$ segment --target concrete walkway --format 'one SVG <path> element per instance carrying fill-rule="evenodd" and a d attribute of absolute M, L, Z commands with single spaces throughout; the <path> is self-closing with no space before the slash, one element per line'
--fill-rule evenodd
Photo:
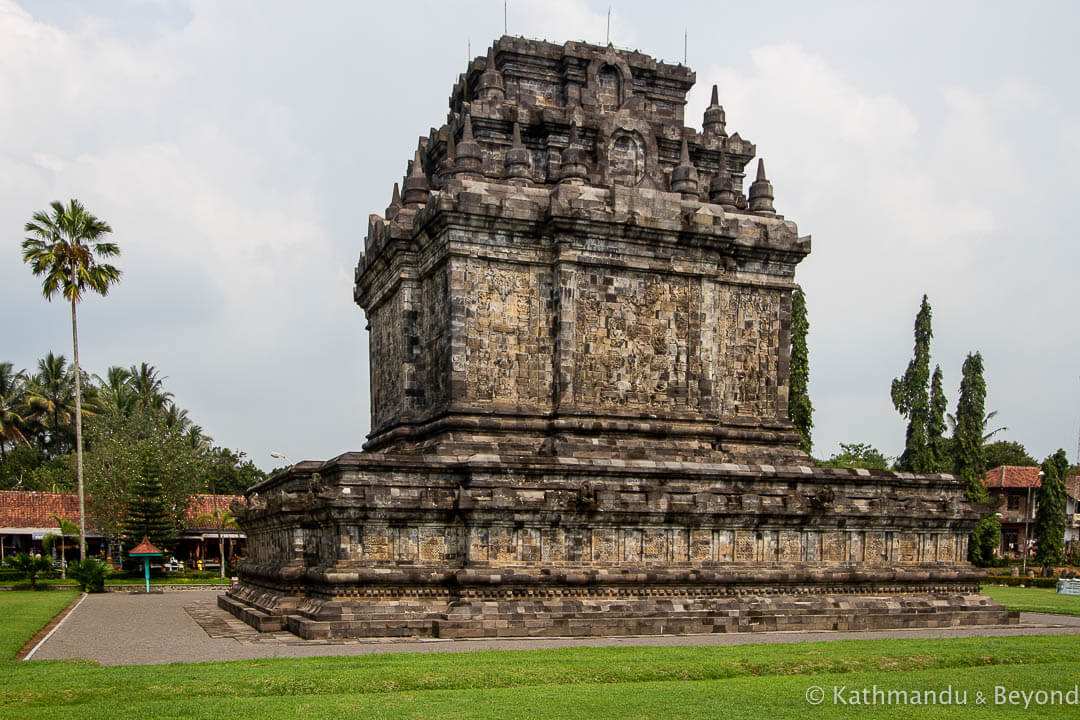
<path fill-rule="evenodd" d="M 401 652 L 454 652 L 497 649 L 531 649 L 582 646 L 713 646 L 758 643 L 787 643 L 850 639 L 915 638 L 1080 634 L 1080 617 L 1026 613 L 1021 613 L 1020 625 L 860 632 L 791 632 L 602 638 L 556 638 L 477 640 L 380 640 L 304 641 L 288 633 L 259 633 L 216 606 L 217 591 L 189 591 L 158 594 L 117 594 L 89 595 L 36 651 L 33 660 L 83 658 L 105 665 L 166 663 Z"/>

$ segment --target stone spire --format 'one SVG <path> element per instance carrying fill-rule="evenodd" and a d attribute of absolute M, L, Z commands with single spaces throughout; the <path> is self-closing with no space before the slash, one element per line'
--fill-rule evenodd
<path fill-rule="evenodd" d="M 775 214 L 773 187 L 766 177 L 763 159 L 759 159 L 756 178 L 749 190 L 749 209 L 754 212 Z"/>
<path fill-rule="evenodd" d="M 692 199 L 697 197 L 699 189 L 699 179 L 698 172 L 690 160 L 687 139 L 683 137 L 679 165 L 674 168 L 671 175 L 671 190 L 682 194 L 685 199 Z"/>
<path fill-rule="evenodd" d="M 562 151 L 559 183 L 584 184 L 588 179 L 588 171 L 585 163 L 586 157 L 584 147 L 580 141 L 576 122 L 572 122 L 570 129 L 568 147 Z"/>
<path fill-rule="evenodd" d="M 402 202 L 399 189 L 399 185 L 395 181 L 393 188 L 391 203 L 387 208 L 385 214 L 385 218 L 388 220 L 392 220 L 399 212 L 402 206 Z"/>
<path fill-rule="evenodd" d="M 430 188 L 427 177 L 424 171 L 420 150 L 418 148 L 415 153 L 410 171 L 404 182 L 403 202 L 405 206 L 417 206 L 426 203 Z"/>
<path fill-rule="evenodd" d="M 478 81 L 476 94 L 479 99 L 490 102 L 500 102 L 505 98 L 504 86 L 502 76 L 496 68 L 493 45 L 488 50 L 486 66 Z"/>
<path fill-rule="evenodd" d="M 711 178 L 709 189 L 709 196 L 710 202 L 721 205 L 726 209 L 736 210 L 736 202 L 731 174 L 727 166 L 727 156 L 722 151 L 719 171 Z"/>
<path fill-rule="evenodd" d="M 506 169 L 506 177 L 512 180 L 531 181 L 530 162 L 530 156 L 521 139 L 519 122 L 515 121 L 513 127 L 511 148 L 506 153 L 505 163 Z"/>
<path fill-rule="evenodd" d="M 706 135 L 717 137 L 726 137 L 726 115 L 724 109 L 718 102 L 718 89 L 715 83 L 712 87 L 712 91 L 710 104 L 704 113 L 703 128 Z"/>
<path fill-rule="evenodd" d="M 482 155 L 480 146 L 475 140 L 472 132 L 471 115 L 467 114 L 465 116 L 461 140 L 455 147 L 455 157 L 454 162 L 455 174 L 479 177 L 482 163 Z"/>
<path fill-rule="evenodd" d="M 441 165 L 441 170 L 444 175 L 453 175 L 455 170 L 456 156 L 456 145 L 453 132 L 449 132 L 446 144 L 446 152 Z"/>

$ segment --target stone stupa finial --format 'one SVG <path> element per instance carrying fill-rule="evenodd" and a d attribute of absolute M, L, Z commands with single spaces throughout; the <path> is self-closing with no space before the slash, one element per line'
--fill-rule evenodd
<path fill-rule="evenodd" d="M 402 200 L 400 195 L 399 186 L 396 181 L 393 186 L 392 197 L 390 204 L 387 208 L 385 214 L 385 218 L 388 220 L 392 220 L 399 212 L 402 206 Z"/>
<path fill-rule="evenodd" d="M 405 206 L 416 206 L 425 204 L 430 188 L 427 177 L 424 171 L 420 149 L 418 148 L 415 152 L 409 173 L 404 182 L 404 188 L 402 200 Z"/>
<path fill-rule="evenodd" d="M 690 161 L 688 145 L 685 136 L 682 141 L 679 164 L 673 170 L 671 176 L 671 190 L 682 194 L 685 199 L 692 199 L 698 195 L 699 187 L 699 178 L 698 171 Z"/>
<path fill-rule="evenodd" d="M 710 202 L 720 205 L 726 209 L 734 210 L 736 201 L 731 174 L 727 165 L 727 153 L 721 152 L 720 168 L 710 181 L 709 190 L 709 196 Z"/>
<path fill-rule="evenodd" d="M 500 102 L 505 98 L 505 91 L 502 76 L 496 66 L 494 52 L 494 44 L 488 50 L 486 66 L 479 79 L 476 95 L 479 99 L 490 102 Z"/>
<path fill-rule="evenodd" d="M 455 173 L 472 176 L 479 176 L 482 162 L 482 155 L 480 146 L 474 139 L 470 114 L 465 114 L 464 119 L 464 125 L 460 142 L 456 144 L 454 161 Z"/>
<path fill-rule="evenodd" d="M 530 154 L 521 139 L 519 122 L 515 121 L 512 130 L 512 143 L 506 154 L 505 162 L 506 170 L 506 177 L 513 180 L 531 180 L 530 161 Z"/>
<path fill-rule="evenodd" d="M 560 177 L 558 182 L 563 183 L 582 184 L 588 180 L 588 171 L 585 161 L 585 150 L 580 141 L 578 127 L 576 121 L 571 123 L 567 147 L 563 151 L 561 155 Z"/>
<path fill-rule="evenodd" d="M 704 132 L 708 135 L 719 137 L 726 137 L 726 116 L 724 108 L 718 103 L 718 87 L 714 84 L 712 88 L 710 104 L 704 113 L 703 128 Z"/>
<path fill-rule="evenodd" d="M 749 190 L 749 209 L 754 212 L 775 214 L 773 185 L 768 181 L 765 173 L 764 160 L 759 158 L 756 178 Z"/>

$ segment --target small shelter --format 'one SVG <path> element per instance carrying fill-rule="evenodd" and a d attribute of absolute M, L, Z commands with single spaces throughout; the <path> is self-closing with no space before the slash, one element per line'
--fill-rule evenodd
<path fill-rule="evenodd" d="M 149 593 L 150 561 L 150 557 L 162 557 L 163 551 L 154 546 L 145 535 L 142 542 L 131 550 L 128 554 L 131 557 L 142 557 L 144 564 L 144 571 L 146 587 L 146 592 Z"/>

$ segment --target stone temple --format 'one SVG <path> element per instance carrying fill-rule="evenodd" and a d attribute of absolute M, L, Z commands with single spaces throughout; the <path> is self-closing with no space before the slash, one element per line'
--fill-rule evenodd
<path fill-rule="evenodd" d="M 371 432 L 362 450 L 322 462 L 302 462 L 251 488 L 237 514 L 248 539 L 248 559 L 221 605 L 261 630 L 286 629 L 305 638 L 400 636 L 452 637 L 688 633 L 807 629 L 866 629 L 1016 622 L 1016 617 L 978 593 L 982 573 L 966 562 L 967 536 L 980 516 L 954 476 L 816 468 L 800 450 L 788 413 L 791 299 L 797 265 L 810 251 L 810 240 L 774 209 L 773 190 L 760 159 L 748 188 L 746 174 L 757 147 L 728 128 L 715 88 L 700 131 L 684 126 L 684 107 L 695 73 L 636 52 L 573 42 L 562 45 L 503 36 L 470 65 L 452 90 L 446 123 L 423 137 L 383 216 L 371 215 L 353 291 L 370 329 Z"/>

